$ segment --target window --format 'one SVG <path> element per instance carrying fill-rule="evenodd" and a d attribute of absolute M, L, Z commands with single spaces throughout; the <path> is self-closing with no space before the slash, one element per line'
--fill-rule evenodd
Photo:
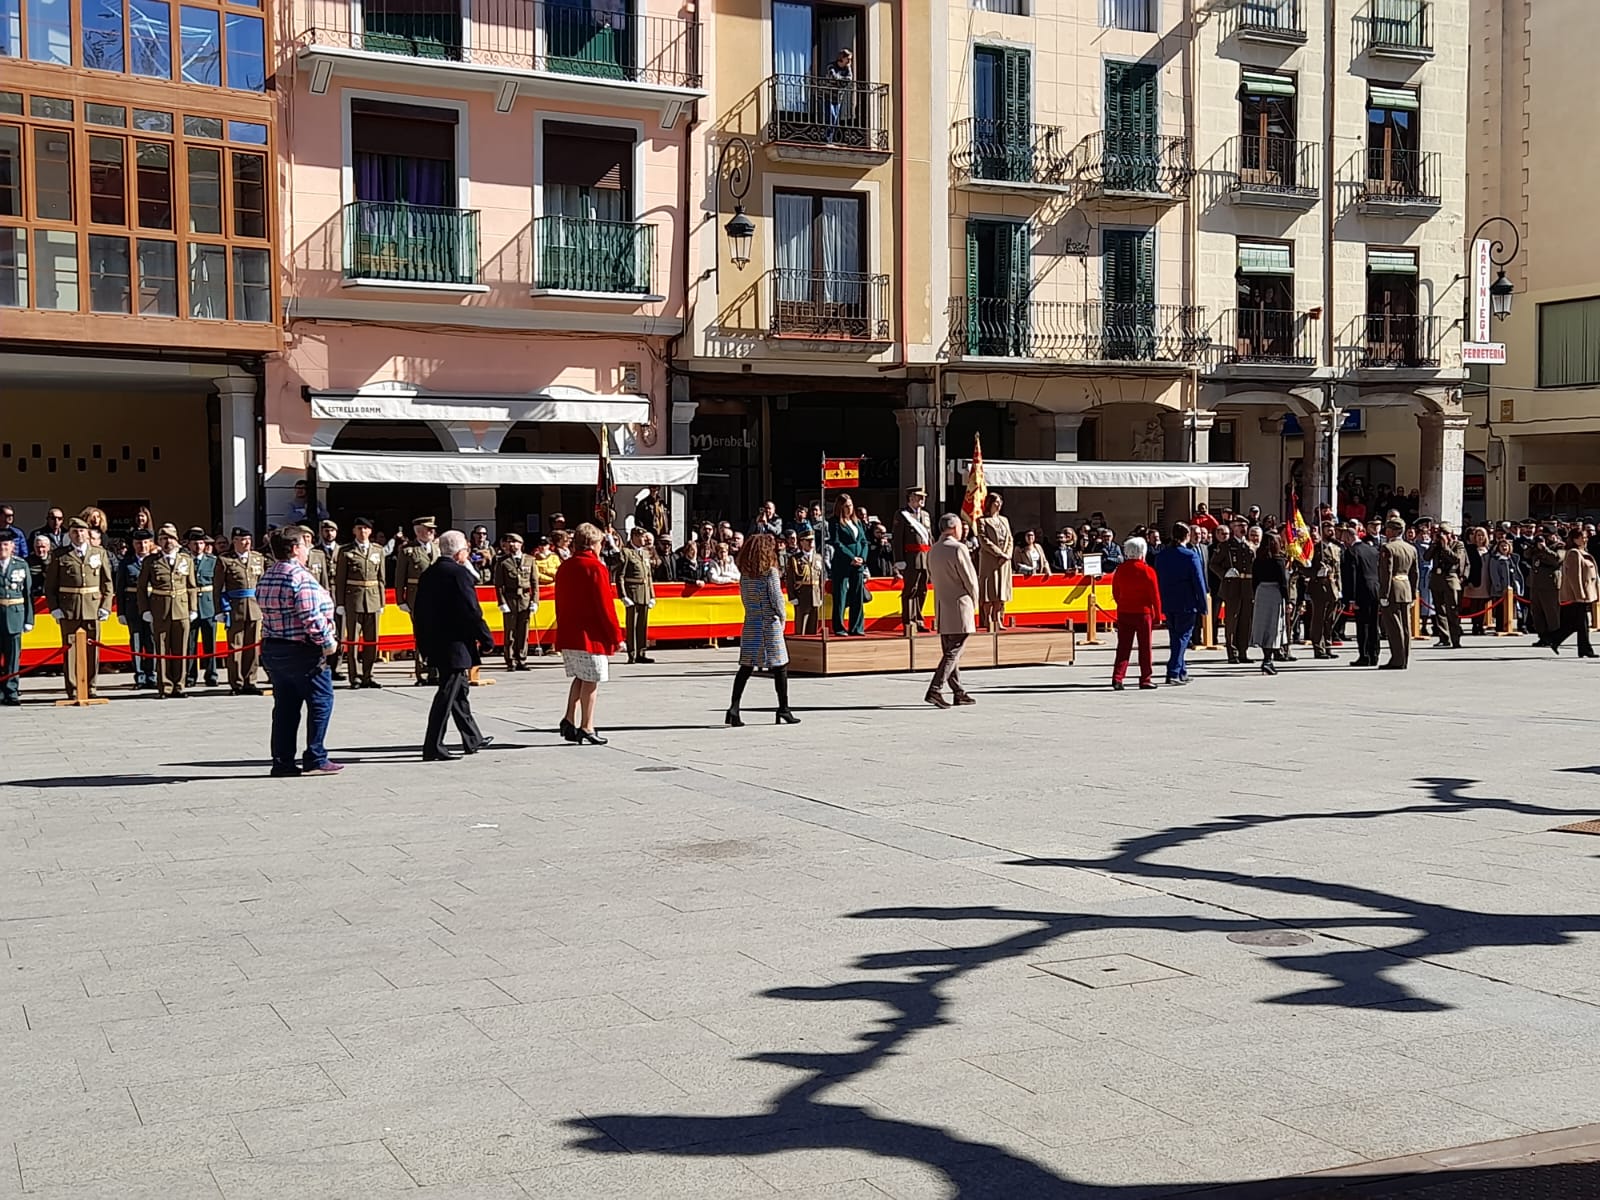
<path fill-rule="evenodd" d="M 138 264 L 140 285 L 138 310 L 141 315 L 171 317 L 178 316 L 176 242 L 140 239 L 138 243 Z"/>
<path fill-rule="evenodd" d="M 125 68 L 125 35 L 122 0 L 82 0 L 82 43 L 83 67 L 112 72 L 122 72 Z"/>
<path fill-rule="evenodd" d="M 1367 310 L 1367 365 L 1418 365 L 1423 356 L 1419 311 L 1418 258 L 1415 249 L 1368 249 Z"/>
<path fill-rule="evenodd" d="M 624 222 L 632 220 L 633 134 L 631 130 L 548 121 L 544 127 L 543 168 L 543 207 L 545 214 L 579 220 Z"/>
<path fill-rule="evenodd" d="M 355 194 L 358 201 L 454 208 L 456 201 L 457 182 L 455 165 L 457 110 L 360 99 L 353 99 L 351 125 Z"/>
<path fill-rule="evenodd" d="M 184 82 L 216 87 L 222 84 L 222 43 L 220 26 L 221 14 L 215 9 L 183 5 L 180 10 L 180 79 Z"/>
<path fill-rule="evenodd" d="M 130 0 L 131 28 L 130 58 L 133 74 L 164 79 L 171 79 L 171 49 L 170 6 L 160 0 Z"/>
<path fill-rule="evenodd" d="M 106 313 L 130 313 L 131 294 L 130 289 L 131 277 L 128 238 L 91 234 L 88 238 L 90 301 L 90 311 Z"/>
<path fill-rule="evenodd" d="M 263 18 L 230 12 L 227 16 L 227 86 L 234 89 L 260 92 L 266 89 L 266 56 Z"/>
<path fill-rule="evenodd" d="M 35 200 L 35 215 L 39 220 L 66 222 L 73 221 L 72 136 L 70 131 L 51 128 L 35 128 L 33 173 Z"/>
<path fill-rule="evenodd" d="M 77 237 L 75 233 L 52 230 L 34 230 L 34 257 L 36 278 L 34 308 L 74 311 L 79 310 Z"/>
<path fill-rule="evenodd" d="M 974 219 L 967 221 L 966 236 L 967 306 L 967 344 L 969 353 L 995 357 L 1027 357 L 1030 352 L 1031 311 L 1028 300 L 1031 289 L 1032 232 L 1027 223 Z"/>
<path fill-rule="evenodd" d="M 1103 264 L 1103 356 L 1109 359 L 1149 359 L 1155 356 L 1155 235 L 1153 230 L 1103 229 L 1102 234 Z"/>
<path fill-rule="evenodd" d="M 1026 16 L 1028 12 L 1026 0 L 971 0 L 970 7 L 975 10 L 1006 14 Z"/>
<path fill-rule="evenodd" d="M 1418 123 L 1420 99 L 1416 89 L 1373 86 L 1369 92 L 1367 178 L 1368 191 L 1389 194 L 1415 194 L 1419 191 L 1420 143 Z"/>
<path fill-rule="evenodd" d="M 1540 304 L 1538 308 L 1538 335 L 1539 339 L 1538 384 L 1541 388 L 1600 384 L 1600 296 L 1582 299 Z"/>
<path fill-rule="evenodd" d="M 72 8 L 70 0 L 26 0 L 27 57 L 32 61 L 68 65 L 72 64 Z"/>
<path fill-rule="evenodd" d="M 1105 150 L 1104 185 L 1111 190 L 1147 192 L 1161 191 L 1158 109 L 1158 68 L 1152 64 L 1107 60 L 1105 64 L 1104 127 Z"/>
<path fill-rule="evenodd" d="M 974 49 L 973 96 L 975 174 L 980 178 L 1026 182 L 1034 177 L 1031 114 L 1031 58 L 1025 49 L 980 47 Z"/>
<path fill-rule="evenodd" d="M 25 307 L 28 299 L 27 256 L 27 230 L 0 226 L 0 307 Z"/>
<path fill-rule="evenodd" d="M 872 114 L 861 82 L 867 78 L 864 11 L 857 7 L 776 1 L 773 6 L 773 119 L 777 140 L 865 145 Z"/>
<path fill-rule="evenodd" d="M 15 125 L 0 125 L 0 216 L 23 217 L 22 129 Z"/>
<path fill-rule="evenodd" d="M 265 24 L 259 0 L 55 0 L 0 0 L 0 61 L 24 58 L 33 61 L 184 82 L 192 85 L 265 91 L 268 59 Z"/>
<path fill-rule="evenodd" d="M 127 176 L 125 160 L 126 140 L 121 137 L 93 136 L 89 138 L 89 193 L 90 221 L 95 224 L 125 225 L 127 221 Z"/>
<path fill-rule="evenodd" d="M 1236 353 L 1242 361 L 1283 360 L 1293 357 L 1294 334 L 1297 321 L 1294 309 L 1294 272 L 1291 247 L 1287 243 L 1241 240 L 1237 244 L 1237 290 Z"/>
<path fill-rule="evenodd" d="M 1108 28 L 1146 32 L 1154 32 L 1154 12 L 1156 0 L 1102 0 L 1102 11 L 1101 24 Z"/>
<path fill-rule="evenodd" d="M 781 332 L 805 335 L 844 334 L 859 337 L 869 336 L 871 314 L 867 313 L 866 244 L 866 209 L 864 197 L 854 194 L 779 192 L 774 194 L 775 281 L 776 319 Z"/>
<path fill-rule="evenodd" d="M 1267 187 L 1293 187 L 1302 184 L 1297 178 L 1295 79 L 1288 75 L 1246 70 L 1242 74 L 1240 100 L 1241 124 L 1240 178 L 1242 182 Z"/>

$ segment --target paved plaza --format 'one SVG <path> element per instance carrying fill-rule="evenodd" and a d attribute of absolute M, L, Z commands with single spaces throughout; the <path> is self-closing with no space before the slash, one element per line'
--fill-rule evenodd
<path fill-rule="evenodd" d="M 160 1200 L 724 1198 L 892 1199 L 1164 1196 L 1263 1180 L 1262 1196 L 1292 1194 L 1291 1177 L 1345 1167 L 1355 1174 L 1599 1155 L 1600 1077 L 1600 838 L 1553 830 L 1600 815 L 1600 668 L 1511 639 L 1475 638 L 1460 652 L 1419 649 L 1403 674 L 1302 661 L 1272 679 L 1204 657 L 1189 688 L 1111 694 L 1104 650 L 1070 666 L 970 673 L 978 708 L 939 712 L 922 703 L 923 677 L 794 680 L 800 727 L 772 727 L 769 684 L 752 680 L 744 730 L 721 727 L 734 653 L 666 650 L 655 667 L 618 667 L 600 699 L 605 748 L 565 746 L 553 732 L 566 684 L 550 661 L 472 693 L 493 750 L 455 764 L 423 765 L 417 756 L 429 691 L 403 686 L 399 663 L 382 691 L 339 691 L 329 749 L 349 768 L 338 778 L 266 779 L 267 701 L 218 695 L 162 704 L 143 697 L 79 711 L 32 703 L 0 719 L 0 1194 Z M 1569 1194 L 1594 1200 L 1600 1181 L 1586 1173 Z"/>

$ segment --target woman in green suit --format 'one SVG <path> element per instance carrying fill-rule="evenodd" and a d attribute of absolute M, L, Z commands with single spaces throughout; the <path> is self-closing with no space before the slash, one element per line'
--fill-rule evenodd
<path fill-rule="evenodd" d="M 849 608 L 848 636 L 864 636 L 864 610 L 866 598 L 866 560 L 870 548 L 868 535 L 864 525 L 858 517 L 851 496 L 843 493 L 835 502 L 835 515 L 829 524 L 829 534 L 832 551 L 829 573 L 833 596 L 831 626 L 834 636 L 845 636 L 845 608 Z"/>

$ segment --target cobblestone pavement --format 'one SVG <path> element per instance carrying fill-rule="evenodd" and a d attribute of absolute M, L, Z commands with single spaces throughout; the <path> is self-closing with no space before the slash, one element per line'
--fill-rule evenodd
<path fill-rule="evenodd" d="M 566 685 L 549 662 L 472 694 L 494 749 L 452 765 L 417 759 L 428 691 L 401 686 L 339 693 L 330 746 L 349 767 L 339 778 L 266 779 L 266 700 L 221 695 L 66 711 L 36 702 L 0 715 L 0 1194 L 125 1198 L 694 1198 L 1148 1197 L 1267 1179 L 1262 1195 L 1290 1195 L 1290 1176 L 1399 1158 L 1422 1170 L 1452 1163 L 1442 1149 L 1600 1123 L 1600 839 L 1552 830 L 1600 815 L 1600 668 L 1509 640 L 1477 639 L 1461 652 L 1418 650 L 1404 674 L 1301 661 L 1270 680 L 1246 668 L 1199 666 L 1189 688 L 1110 693 L 1103 653 L 1072 666 L 970 673 L 979 707 L 945 712 L 921 704 L 921 677 L 794 681 L 800 727 L 772 727 L 768 685 L 752 680 L 744 730 L 722 728 L 732 653 L 664 651 L 657 667 L 617 668 L 601 699 L 608 747 L 566 747 L 551 732 Z"/>

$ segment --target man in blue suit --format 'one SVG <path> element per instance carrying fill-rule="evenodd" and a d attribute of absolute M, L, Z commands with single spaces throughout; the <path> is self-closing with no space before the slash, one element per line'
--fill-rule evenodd
<path fill-rule="evenodd" d="M 1198 552 L 1191 546 L 1191 530 L 1187 524 L 1178 521 L 1173 527 L 1171 543 L 1156 556 L 1154 566 L 1158 581 L 1162 609 L 1166 615 L 1169 638 L 1170 655 L 1166 670 L 1166 682 L 1171 685 L 1187 684 L 1186 654 L 1197 625 L 1208 604 L 1205 575 Z"/>

